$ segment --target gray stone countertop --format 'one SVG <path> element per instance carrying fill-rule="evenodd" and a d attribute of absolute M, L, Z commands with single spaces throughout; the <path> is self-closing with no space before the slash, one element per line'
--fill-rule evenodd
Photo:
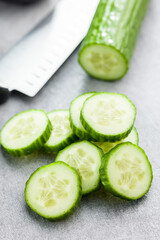
<path fill-rule="evenodd" d="M 152 185 L 148 194 L 138 201 L 126 201 L 115 197 L 101 189 L 100 191 L 91 194 L 82 198 L 80 205 L 72 215 L 66 219 L 59 222 L 49 222 L 31 211 L 24 202 L 24 190 L 25 184 L 31 173 L 39 167 L 50 163 L 54 161 L 54 156 L 50 157 L 40 154 L 24 158 L 12 158 L 1 148 L 0 153 L 0 239 L 11 240 L 48 240 L 52 239 L 59 240 L 99 240 L 103 239 L 108 240 L 149 240 L 160 239 L 160 93 L 160 5 L 158 0 L 152 0 L 146 17 L 143 23 L 128 73 L 123 79 L 115 82 L 109 82 L 99 81 L 88 76 L 86 74 L 77 63 L 78 48 L 72 55 L 38 94 L 34 98 L 30 98 L 19 93 L 13 93 L 6 104 L 0 105 L 0 128 L 12 116 L 18 112 L 34 108 L 43 109 L 48 112 L 54 109 L 68 109 L 71 100 L 78 95 L 88 91 L 102 91 L 117 92 L 125 94 L 134 102 L 137 108 L 137 116 L 135 124 L 139 134 L 139 144 L 146 152 L 153 167 L 153 172 L 154 176 Z"/>

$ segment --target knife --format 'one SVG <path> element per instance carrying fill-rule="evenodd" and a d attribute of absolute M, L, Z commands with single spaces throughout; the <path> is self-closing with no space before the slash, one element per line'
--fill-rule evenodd
<path fill-rule="evenodd" d="M 0 60 L 0 90 L 1 94 L 4 88 L 5 95 L 7 98 L 12 90 L 16 90 L 31 97 L 35 96 L 38 92 L 58 69 L 65 61 L 82 40 L 87 32 L 94 13 L 98 4 L 99 0 L 60 0 L 57 4 L 52 14 L 47 18 L 35 29 L 29 34 L 7 54 Z M 1 101 L 6 100 L 5 97 Z"/>

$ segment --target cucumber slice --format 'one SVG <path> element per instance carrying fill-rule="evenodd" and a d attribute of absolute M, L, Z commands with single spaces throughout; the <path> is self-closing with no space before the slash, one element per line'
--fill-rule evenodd
<path fill-rule="evenodd" d="M 113 93 L 102 92 L 93 95 L 86 100 L 83 105 L 80 118 L 82 123 L 84 127 L 90 134 L 93 138 L 100 142 L 108 141 L 113 142 L 118 141 L 128 136 L 131 131 L 134 124 L 135 119 L 136 115 L 136 109 L 134 105 L 125 95 L 121 94 Z"/>
<path fill-rule="evenodd" d="M 80 201 L 81 197 L 81 184 L 80 179 L 76 171 L 66 164 L 62 162 L 57 162 L 41 167 L 34 172 L 26 183 L 25 192 L 25 200 L 31 209 L 43 217 L 52 220 L 56 220 L 61 219 L 71 214 L 78 205 Z"/>
<path fill-rule="evenodd" d="M 93 142 L 93 144 L 94 144 L 102 149 L 102 150 L 104 154 L 109 152 L 109 151 L 117 145 L 124 142 L 130 142 L 136 145 L 138 145 L 139 140 L 138 133 L 135 127 L 134 126 L 131 132 L 130 132 L 128 136 L 120 141 L 114 143 L 110 142 Z"/>
<path fill-rule="evenodd" d="M 82 141 L 80 142 L 71 144 L 71 145 L 67 147 L 63 150 L 59 152 L 55 161 L 61 161 L 65 162 L 71 166 L 72 167 L 76 169 L 79 174 L 81 178 L 82 186 L 82 194 L 86 194 L 91 192 L 99 188 L 100 186 L 100 179 L 99 170 L 101 163 L 102 151 L 97 147 L 91 143 L 87 141 Z"/>
<path fill-rule="evenodd" d="M 56 110 L 52 111 L 47 114 L 49 119 L 50 119 L 52 126 L 52 132 L 50 137 L 43 147 L 44 150 L 49 153 L 55 153 L 62 149 L 68 145 L 72 143 L 76 140 L 76 137 L 73 132 L 70 126 L 69 115 L 69 111 L 67 110 Z"/>
<path fill-rule="evenodd" d="M 22 112 L 21 112 L 13 117 L 5 124 L 1 130 L 1 145 L 5 148 L 8 153 L 14 156 L 19 156 L 26 155 L 30 154 L 39 149 L 40 149 L 49 138 L 52 130 L 52 127 L 46 113 L 42 110 L 32 109 L 34 110 L 30 110 Z"/>
<path fill-rule="evenodd" d="M 103 155 L 102 164 L 100 172 L 102 183 L 106 189 L 114 195 L 126 199 L 131 200 L 135 200 L 140 198 L 148 192 L 151 185 L 152 179 L 153 178 L 152 169 L 151 165 L 143 149 L 131 143 L 127 142 L 128 143 L 123 143 L 118 145 L 114 148 L 107 154 Z"/>
<path fill-rule="evenodd" d="M 89 97 L 96 93 L 94 92 L 88 92 L 90 93 L 85 93 L 77 97 L 71 102 L 69 111 L 70 113 L 70 120 L 71 126 L 75 134 L 81 139 L 89 140 L 93 140 L 93 139 L 89 134 L 84 128 L 80 120 L 80 114 L 83 104 L 88 97 Z"/>
<path fill-rule="evenodd" d="M 101 0 L 98 6 L 90 27 L 86 36 L 82 43 L 79 54 L 79 62 L 82 67 L 87 73 L 96 78 L 107 80 L 115 80 L 120 78 L 124 76 L 128 69 L 130 60 L 133 53 L 134 48 L 136 40 L 140 27 L 148 6 L 149 0 Z"/>

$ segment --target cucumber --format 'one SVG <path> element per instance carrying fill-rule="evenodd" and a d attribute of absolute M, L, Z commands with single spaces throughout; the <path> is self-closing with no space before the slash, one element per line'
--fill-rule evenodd
<path fill-rule="evenodd" d="M 74 143 L 64 149 L 64 150 L 60 151 L 55 160 L 56 162 L 61 161 L 62 161 L 68 164 L 72 167 L 76 169 L 79 174 L 81 178 L 82 186 L 82 195 L 87 194 L 100 188 L 100 179 L 99 170 L 101 163 L 102 151 L 97 147 L 91 143 L 85 140 L 80 142 Z"/>
<path fill-rule="evenodd" d="M 43 217 L 52 220 L 57 220 L 62 219 L 67 216 L 71 214 L 78 205 L 80 201 L 81 197 L 81 184 L 79 176 L 75 170 L 66 164 L 62 162 L 57 162 L 41 167 L 34 172 L 26 183 L 25 192 L 25 200 L 31 209 Z"/>
<path fill-rule="evenodd" d="M 138 133 L 135 127 L 134 126 L 131 132 L 130 132 L 128 136 L 120 141 L 114 143 L 110 142 L 92 142 L 92 143 L 101 148 L 104 154 L 108 152 L 117 145 L 124 142 L 130 142 L 136 145 L 138 145 L 139 140 Z"/>
<path fill-rule="evenodd" d="M 104 155 L 102 161 L 102 165 L 100 169 L 101 180 L 103 185 L 109 192 L 118 197 L 130 200 L 135 200 L 140 198 L 148 192 L 151 185 L 153 176 L 152 169 L 151 165 L 143 149 L 138 146 L 128 142 L 122 143 L 113 148 L 109 153 Z"/>
<path fill-rule="evenodd" d="M 56 110 L 52 111 L 47 114 L 49 119 L 50 119 L 52 126 L 52 132 L 50 137 L 46 143 L 44 144 L 43 148 L 46 152 L 51 153 L 56 153 L 61 150 L 68 145 L 72 143 L 77 139 L 70 126 L 69 115 L 69 111 L 67 110 Z"/>
<path fill-rule="evenodd" d="M 32 109 L 34 110 L 30 110 L 22 112 L 21 112 L 13 117 L 5 124 L 1 130 L 1 144 L 5 149 L 8 153 L 14 156 L 21 156 L 30 154 L 39 149 L 40 149 L 49 138 L 51 134 L 52 128 L 51 124 L 48 118 L 46 113 L 42 110 Z"/>
<path fill-rule="evenodd" d="M 133 53 L 134 48 L 136 40 L 140 27 L 148 6 L 149 0 L 101 0 L 98 6 L 90 27 L 88 32 L 81 46 L 78 59 L 80 64 L 85 71 L 92 76 L 99 79 L 108 80 L 115 80 L 120 78 L 124 76 L 128 69 L 130 60 Z"/>
<path fill-rule="evenodd" d="M 93 95 L 86 100 L 83 105 L 81 112 L 81 122 L 86 130 L 88 131 L 93 138 L 100 142 L 106 142 L 104 141 L 114 142 L 118 141 L 128 136 L 131 131 L 134 124 L 135 119 L 136 115 L 136 109 L 134 105 L 126 96 L 122 94 L 114 93 L 101 92 Z"/>
<path fill-rule="evenodd" d="M 77 97 L 71 102 L 69 111 L 70 113 L 70 120 L 71 126 L 75 134 L 81 139 L 90 140 L 94 140 L 84 128 L 80 120 L 80 114 L 83 104 L 86 99 L 96 93 L 94 92 L 87 92 L 89 93 L 85 93 Z"/>

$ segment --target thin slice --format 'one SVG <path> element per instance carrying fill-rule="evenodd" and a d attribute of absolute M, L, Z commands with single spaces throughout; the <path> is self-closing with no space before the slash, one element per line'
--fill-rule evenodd
<path fill-rule="evenodd" d="M 50 119 L 52 126 L 52 132 L 50 137 L 46 143 L 45 144 L 43 148 L 46 152 L 51 153 L 56 153 L 64 148 L 68 145 L 72 143 L 77 139 L 70 126 L 69 115 L 69 111 L 67 110 L 56 110 L 52 111 L 47 114 L 49 119 Z"/>
<path fill-rule="evenodd" d="M 29 179 L 26 183 L 25 192 L 25 199 L 30 208 L 37 213 L 45 218 L 52 220 L 56 220 L 61 219 L 71 214 L 78 205 L 80 201 L 81 197 L 81 184 L 80 179 L 76 171 L 66 164 L 62 162 L 56 162 L 58 163 L 53 163 L 49 165 L 44 166 L 38 169 L 31 175 Z"/>
<path fill-rule="evenodd" d="M 59 152 L 55 161 L 61 161 L 65 162 L 71 166 L 72 167 L 76 169 L 79 174 L 81 178 L 82 186 L 82 194 L 86 194 L 91 192 L 99 188 L 100 184 L 100 179 L 99 170 L 101 163 L 102 152 L 99 148 L 87 141 L 82 141 L 80 142 L 71 144 L 71 145 L 67 147 L 63 150 Z"/>
<path fill-rule="evenodd" d="M 114 148 L 107 154 L 103 155 L 102 164 L 100 171 L 101 179 L 103 184 L 106 189 L 114 195 L 126 199 L 131 200 L 135 200 L 140 198 L 148 192 L 151 185 L 153 176 L 152 172 L 152 168 L 150 163 L 143 149 L 131 143 L 127 142 L 128 143 L 123 143 L 118 145 Z"/>
<path fill-rule="evenodd" d="M 94 92 L 87 92 L 89 93 L 85 93 L 77 97 L 71 102 L 69 111 L 70 113 L 70 118 L 71 126 L 75 134 L 81 139 L 89 140 L 93 140 L 93 139 L 90 135 L 85 129 L 82 124 L 80 120 L 80 114 L 83 104 L 88 97 L 89 97 L 96 93 Z"/>
<path fill-rule="evenodd" d="M 42 147 L 47 140 L 49 139 L 52 129 L 52 127 L 46 113 L 42 110 L 32 109 L 34 110 L 30 110 L 22 112 L 21 112 L 10 119 L 3 127 L 1 131 L 1 143 L 8 153 L 14 156 L 18 156 L 27 155 L 32 153 Z"/>
<path fill-rule="evenodd" d="M 114 142 L 118 141 L 128 136 L 131 131 L 133 127 L 136 115 L 136 109 L 134 105 L 126 96 L 122 94 L 114 93 L 101 92 L 93 95 L 86 100 L 83 105 L 81 112 L 81 121 L 84 127 L 90 134 L 93 138 L 100 142 L 106 142 L 104 141 Z"/>
<path fill-rule="evenodd" d="M 133 128 L 129 135 L 125 138 L 120 141 L 112 143 L 113 142 L 93 142 L 94 144 L 102 149 L 103 153 L 107 153 L 113 148 L 117 145 L 124 142 L 130 142 L 134 144 L 138 145 L 139 140 L 138 133 L 135 127 L 133 127 Z"/>

